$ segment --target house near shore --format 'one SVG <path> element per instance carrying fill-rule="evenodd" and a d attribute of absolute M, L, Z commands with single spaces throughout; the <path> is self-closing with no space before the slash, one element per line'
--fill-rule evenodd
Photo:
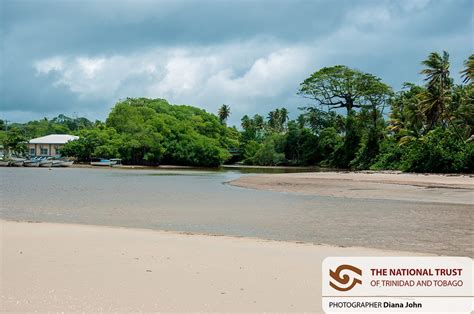
<path fill-rule="evenodd" d="M 41 137 L 32 139 L 28 142 L 28 152 L 30 156 L 57 156 L 61 154 L 61 149 L 67 142 L 79 139 L 79 137 L 77 136 L 66 134 L 53 134 Z"/>

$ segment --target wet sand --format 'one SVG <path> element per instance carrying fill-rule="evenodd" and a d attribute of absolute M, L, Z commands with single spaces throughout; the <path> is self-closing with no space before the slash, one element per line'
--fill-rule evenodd
<path fill-rule="evenodd" d="M 223 236 L 188 235 L 162 231 L 63 224 L 14 222 L 0 220 L 1 240 L 1 273 L 0 308 L 2 312 L 63 311 L 111 312 L 166 311 L 278 311 L 283 312 L 296 311 L 321 312 L 321 261 L 328 256 L 361 256 L 410 255 L 410 253 L 361 248 L 347 248 Z"/>
<path fill-rule="evenodd" d="M 419 202 L 474 205 L 474 176 L 462 175 L 438 175 L 395 173 L 365 172 L 314 172 L 312 173 L 293 173 L 265 175 L 244 176 L 230 182 L 231 185 L 248 188 L 308 195 L 364 199 L 380 199 Z"/>

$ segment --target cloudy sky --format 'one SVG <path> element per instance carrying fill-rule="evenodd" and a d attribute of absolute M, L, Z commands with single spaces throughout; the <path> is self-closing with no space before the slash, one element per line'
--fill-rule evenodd
<path fill-rule="evenodd" d="M 456 79 L 464 59 L 473 52 L 474 4 L 473 0 L 321 1 L 314 0 L 232 1 L 205 0 L 193 1 L 134 1 L 108 0 L 100 1 L 0 0 L 1 76 L 0 118 L 21 122 L 60 114 L 84 116 L 90 119 L 104 119 L 115 102 L 126 97 L 166 98 L 170 103 L 194 105 L 215 113 L 222 103 L 231 105 L 232 112 L 231 123 L 237 123 L 243 114 L 265 113 L 274 108 L 285 106 L 296 116 L 298 106 L 306 105 L 308 101 L 296 95 L 299 83 L 313 72 L 324 66 L 342 64 L 375 74 L 398 90 L 405 81 L 420 82 L 420 62 L 432 51 L 448 50 L 451 56 L 451 72 Z"/>

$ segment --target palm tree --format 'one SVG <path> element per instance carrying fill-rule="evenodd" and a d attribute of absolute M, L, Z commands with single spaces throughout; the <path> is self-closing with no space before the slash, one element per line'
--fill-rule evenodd
<path fill-rule="evenodd" d="M 255 128 L 256 133 L 255 134 L 257 139 L 262 139 L 264 134 L 264 130 L 265 124 L 264 119 L 261 115 L 257 114 L 255 114 L 252 120 Z"/>
<path fill-rule="evenodd" d="M 287 109 L 283 107 L 283 108 L 280 109 L 280 116 L 279 116 L 282 128 L 284 128 L 286 123 L 288 120 L 288 114 L 289 114 Z"/>
<path fill-rule="evenodd" d="M 426 75 L 425 81 L 427 90 L 421 102 L 421 109 L 426 118 L 428 125 L 430 129 L 435 126 L 439 122 L 445 122 L 447 106 L 450 99 L 450 95 L 452 84 L 452 79 L 448 76 L 450 75 L 449 68 L 449 54 L 444 50 L 442 57 L 438 52 L 433 52 L 421 63 L 426 67 L 419 73 Z"/>
<path fill-rule="evenodd" d="M 241 125 L 244 130 L 245 130 L 249 129 L 252 125 L 252 121 L 251 120 L 248 116 L 249 115 L 244 115 L 241 120 Z"/>
<path fill-rule="evenodd" d="M 256 127 L 256 128 L 260 129 L 260 130 L 264 128 L 264 120 L 262 116 L 257 114 L 255 114 L 253 118 L 254 123 Z"/>
<path fill-rule="evenodd" d="M 268 126 L 272 129 L 274 129 L 276 125 L 277 115 L 277 113 L 273 111 L 270 111 L 267 117 L 268 121 Z"/>
<path fill-rule="evenodd" d="M 224 104 L 219 108 L 218 113 L 218 117 L 219 115 L 220 122 L 224 124 L 229 116 L 230 116 L 231 111 L 230 110 L 230 106 Z"/>
<path fill-rule="evenodd" d="M 273 117 L 274 117 L 274 129 L 279 132 L 281 131 L 282 125 L 281 120 L 281 116 L 280 109 L 275 109 Z"/>
<path fill-rule="evenodd" d="M 468 59 L 464 61 L 464 63 L 465 69 L 462 71 L 461 72 L 463 80 L 463 83 L 467 83 L 471 82 L 472 87 L 474 88 L 474 54 L 471 54 L 468 58 Z"/>

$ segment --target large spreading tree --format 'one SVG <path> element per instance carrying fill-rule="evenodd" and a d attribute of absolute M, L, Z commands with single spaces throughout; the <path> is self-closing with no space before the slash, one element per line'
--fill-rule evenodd
<path fill-rule="evenodd" d="M 356 108 L 368 107 L 374 110 L 373 115 L 377 117 L 377 108 L 387 99 L 387 95 L 391 92 L 390 87 L 382 83 L 380 79 L 370 74 L 341 65 L 337 65 L 332 67 L 326 67 L 314 73 L 308 78 L 300 84 L 299 94 L 305 97 L 316 101 L 316 105 L 329 110 L 334 110 L 340 108 L 345 108 L 347 114 L 345 122 L 345 134 L 344 145 L 336 153 L 341 155 L 334 159 L 337 160 L 337 166 L 344 167 L 349 166 L 349 162 L 354 159 L 360 140 L 360 136 L 354 126 L 354 114 Z"/>

